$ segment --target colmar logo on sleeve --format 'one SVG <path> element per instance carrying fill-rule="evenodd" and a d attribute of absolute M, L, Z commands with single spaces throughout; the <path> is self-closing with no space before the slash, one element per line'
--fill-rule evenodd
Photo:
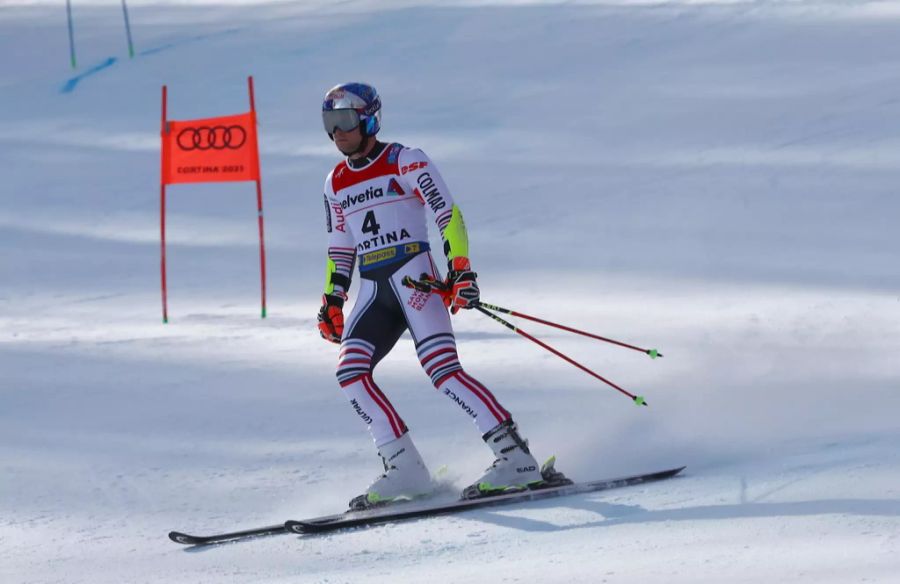
<path fill-rule="evenodd" d="M 442 196 L 430 174 L 426 172 L 420 175 L 417 180 L 419 187 L 422 199 L 426 201 L 433 211 L 435 212 L 446 207 L 446 204 Z"/>

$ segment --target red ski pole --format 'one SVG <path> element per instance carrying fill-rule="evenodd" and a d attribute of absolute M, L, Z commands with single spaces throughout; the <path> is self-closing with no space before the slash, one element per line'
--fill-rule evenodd
<path fill-rule="evenodd" d="M 629 344 L 563 325 L 532 316 L 512 310 L 483 302 L 479 305 L 490 310 L 526 319 L 563 330 L 630 349 L 644 353 L 648 355 L 653 359 L 664 356 L 655 349 L 646 349 Z"/>
<path fill-rule="evenodd" d="M 536 338 L 497 315 L 492 313 L 480 305 L 476 305 L 475 308 L 518 334 L 528 339 L 601 381 L 632 399 L 638 405 L 648 405 L 644 397 L 635 395 L 622 388 L 549 345 Z"/>
<path fill-rule="evenodd" d="M 482 304 L 477 304 L 475 308 L 511 330 L 542 347 L 630 398 L 638 405 L 649 406 L 643 396 L 638 396 L 631 393 L 554 348 L 536 338 L 497 315 L 486 309 Z M 426 293 L 435 293 L 445 297 L 449 292 L 445 284 L 430 278 L 426 278 L 427 274 L 423 274 L 422 280 L 417 281 L 408 276 L 401 281 L 404 285 Z"/>

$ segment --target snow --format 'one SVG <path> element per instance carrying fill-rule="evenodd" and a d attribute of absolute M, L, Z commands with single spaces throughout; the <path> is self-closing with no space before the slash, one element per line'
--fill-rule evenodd
<path fill-rule="evenodd" d="M 57 1 L 3 2 L 0 8 L 0 160 L 4 171 L 0 215 L 0 497 L 0 581 L 13 583 L 200 582 L 825 582 L 900 582 L 900 314 L 898 236 L 900 1 L 495 2 L 490 1 L 128 2 L 137 56 L 129 61 L 119 2 L 73 2 L 79 70 L 70 69 L 64 11 Z M 337 512 L 375 476 L 381 463 L 332 377 L 337 351 L 315 332 L 325 246 L 320 188 L 337 157 L 320 126 L 318 107 L 326 88 L 346 80 L 370 80 L 384 96 L 384 138 L 422 147 L 440 166 L 465 213 L 484 300 L 663 351 L 658 361 L 522 321 L 521 326 L 649 401 L 645 409 L 476 313 L 455 316 L 463 363 L 514 413 L 539 458 L 557 454 L 559 469 L 583 481 L 688 464 L 684 477 L 654 485 L 312 538 L 282 536 L 192 552 L 167 540 L 169 529 L 203 534 Z M 269 317 L 260 320 L 254 188 L 249 184 L 172 187 L 169 200 L 170 324 L 161 324 L 159 292 L 158 141 L 160 86 L 167 83 L 173 120 L 245 111 L 247 74 L 255 77 L 260 125 L 269 271 Z M 491 462 L 472 425 L 430 388 L 405 337 L 376 372 L 434 470 L 446 464 L 446 481 L 461 488 Z"/>

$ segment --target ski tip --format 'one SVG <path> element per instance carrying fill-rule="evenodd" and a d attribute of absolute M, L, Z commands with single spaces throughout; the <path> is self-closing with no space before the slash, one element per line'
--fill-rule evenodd
<path fill-rule="evenodd" d="M 661 471 L 658 475 L 662 478 L 666 478 L 675 476 L 679 474 L 688 467 L 686 465 L 684 466 L 676 467 L 665 471 Z"/>
<path fill-rule="evenodd" d="M 642 475 L 637 475 L 641 482 L 653 482 L 668 479 L 676 476 L 682 472 L 687 466 L 681 466 L 653 472 Z"/>
<path fill-rule="evenodd" d="M 187 545 L 193 545 L 197 543 L 197 538 L 177 531 L 173 531 L 168 534 L 169 539 L 176 543 Z"/>

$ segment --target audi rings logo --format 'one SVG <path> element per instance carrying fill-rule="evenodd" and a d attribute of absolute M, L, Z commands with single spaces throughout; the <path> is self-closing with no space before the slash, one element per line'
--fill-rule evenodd
<path fill-rule="evenodd" d="M 183 129 L 177 136 L 177 143 L 180 149 L 187 151 L 199 150 L 204 151 L 209 150 L 240 149 L 247 141 L 247 132 L 243 127 L 236 125 L 228 126 L 219 125 L 215 126 L 188 127 Z"/>

